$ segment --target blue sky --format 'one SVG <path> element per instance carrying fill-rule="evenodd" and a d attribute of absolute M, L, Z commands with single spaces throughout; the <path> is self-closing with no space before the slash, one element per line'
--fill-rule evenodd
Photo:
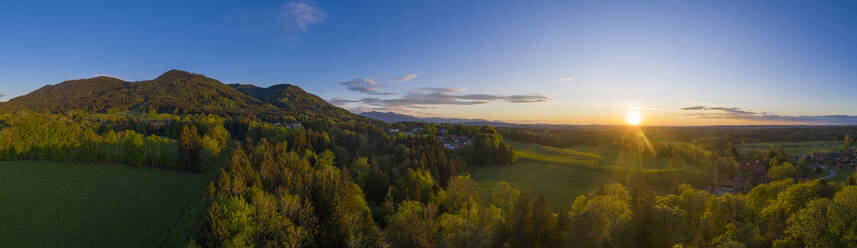
<path fill-rule="evenodd" d="M 227 83 L 248 83 L 263 86 L 289 82 L 354 111 L 389 110 L 416 115 L 476 118 L 524 122 L 620 124 L 629 110 L 642 113 L 646 125 L 677 125 L 800 123 L 857 123 L 857 48 L 857 5 L 853 2 L 765 1 L 582 1 L 340 1 L 4 1 L 0 10 L 0 91 L 4 100 L 64 80 L 108 75 L 131 81 L 152 79 L 171 68 L 204 74 Z"/>

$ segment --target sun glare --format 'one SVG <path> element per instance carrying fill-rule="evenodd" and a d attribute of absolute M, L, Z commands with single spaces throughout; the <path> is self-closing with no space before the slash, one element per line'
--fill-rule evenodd
<path fill-rule="evenodd" d="M 626 122 L 631 125 L 635 126 L 640 124 L 642 120 L 642 118 L 640 114 L 632 111 L 633 112 L 629 112 L 626 117 Z"/>

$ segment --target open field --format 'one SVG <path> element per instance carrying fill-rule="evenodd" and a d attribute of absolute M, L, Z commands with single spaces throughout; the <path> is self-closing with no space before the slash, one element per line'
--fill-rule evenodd
<path fill-rule="evenodd" d="M 468 169 L 471 175 L 480 185 L 480 190 L 483 199 L 489 200 L 491 191 L 500 181 L 504 181 L 525 193 L 539 194 L 544 195 L 554 208 L 568 207 L 576 196 L 586 193 L 600 186 L 614 182 L 626 183 L 628 176 L 627 171 L 608 166 L 602 161 L 616 161 L 617 152 L 605 152 L 603 156 L 595 149 L 586 146 L 581 149 L 571 148 L 557 148 L 528 143 L 509 141 L 517 151 L 518 159 L 516 163 L 508 166 L 482 167 L 473 166 Z M 638 178 L 643 177 L 656 191 L 665 192 L 673 185 L 686 182 L 699 186 L 705 185 L 706 178 L 702 172 L 693 170 L 653 169 L 665 167 L 663 165 L 654 165 L 646 167 L 653 168 L 635 172 L 633 177 Z"/>
<path fill-rule="evenodd" d="M 183 210 L 189 197 L 195 191 L 201 175 L 192 173 L 150 168 L 119 165 L 107 165 L 78 162 L 34 161 L 2 161 L 0 165 L 0 231 L 0 245 L 11 247 L 157 247 Z"/>
<path fill-rule="evenodd" d="M 831 141 L 812 141 L 790 142 L 771 142 L 749 143 L 736 145 L 736 149 L 741 153 L 746 154 L 751 153 L 754 151 L 766 151 L 771 147 L 782 147 L 788 154 L 793 155 L 814 152 L 827 152 L 842 148 L 842 140 L 833 140 Z"/>

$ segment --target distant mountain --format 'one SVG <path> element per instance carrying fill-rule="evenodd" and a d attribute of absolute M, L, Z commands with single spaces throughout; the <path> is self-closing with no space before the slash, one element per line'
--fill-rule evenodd
<path fill-rule="evenodd" d="M 364 112 L 359 114 L 365 117 L 390 123 L 403 122 L 423 122 L 423 120 L 419 118 L 408 115 L 400 114 L 392 112 L 382 112 L 373 111 L 369 112 Z"/>
<path fill-rule="evenodd" d="M 202 75 L 176 70 L 171 70 L 152 80 L 129 82 L 109 77 L 103 77 L 65 81 L 55 85 L 47 85 L 28 94 L 0 103 L 0 112 L 23 110 L 39 112 L 60 112 L 72 110 L 79 110 L 95 112 L 118 111 L 136 111 L 145 112 L 153 110 L 169 113 L 208 113 L 229 116 L 254 116 L 268 119 L 288 116 L 297 117 L 327 116 L 337 119 L 367 119 L 330 104 L 317 96 L 309 93 L 294 85 L 282 84 L 264 88 L 243 84 L 224 84 L 219 81 Z"/>
<path fill-rule="evenodd" d="M 430 117 L 416 117 L 408 115 L 391 112 L 384 112 L 373 111 L 369 112 L 364 112 L 359 115 L 366 117 L 390 123 L 403 122 L 413 122 L 436 123 L 446 123 L 457 124 L 478 125 L 505 126 L 513 126 L 519 124 L 497 121 L 492 121 L 481 119 L 470 119 L 452 118 Z"/>
<path fill-rule="evenodd" d="M 230 84 L 230 86 L 245 94 L 275 106 L 281 110 L 292 116 L 305 115 L 325 114 L 341 119 L 349 119 L 357 116 L 348 111 L 330 104 L 318 96 L 308 93 L 299 87 L 291 84 L 279 84 L 264 88 L 246 84 Z"/>

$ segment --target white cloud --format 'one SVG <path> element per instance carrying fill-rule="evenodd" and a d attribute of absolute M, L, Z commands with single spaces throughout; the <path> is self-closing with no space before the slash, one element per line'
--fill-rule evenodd
<path fill-rule="evenodd" d="M 398 82 L 402 82 L 411 80 L 421 75 L 423 73 L 421 72 L 419 73 L 413 73 L 404 75 L 395 79 L 394 80 Z"/>
<path fill-rule="evenodd" d="M 560 78 L 557 80 L 562 81 L 571 81 L 574 79 L 570 77 L 565 77 L 567 78 Z"/>
<path fill-rule="evenodd" d="M 280 11 L 280 16 L 286 25 L 292 26 L 305 33 L 312 26 L 325 20 L 328 15 L 323 11 L 309 3 L 305 2 L 288 2 L 283 4 Z"/>
<path fill-rule="evenodd" d="M 681 111 L 687 111 L 691 112 L 684 115 L 708 119 L 731 119 L 742 120 L 765 121 L 769 121 L 788 122 L 796 124 L 815 124 L 838 125 L 852 125 L 857 124 L 857 116 L 849 115 L 787 115 L 765 112 L 758 112 L 750 111 L 735 107 L 710 107 L 701 105 L 693 106 L 680 108 Z"/>
<path fill-rule="evenodd" d="M 329 99 L 328 102 L 334 105 L 339 106 L 343 106 L 349 104 L 347 103 L 360 102 L 360 100 L 349 100 L 342 97 L 334 97 L 336 98 Z"/>
<path fill-rule="evenodd" d="M 353 80 L 340 83 L 346 86 L 349 90 L 368 94 L 373 95 L 390 95 L 395 94 L 390 92 L 381 92 L 380 88 L 381 86 L 373 80 L 369 79 L 362 78 L 358 78 Z"/>

